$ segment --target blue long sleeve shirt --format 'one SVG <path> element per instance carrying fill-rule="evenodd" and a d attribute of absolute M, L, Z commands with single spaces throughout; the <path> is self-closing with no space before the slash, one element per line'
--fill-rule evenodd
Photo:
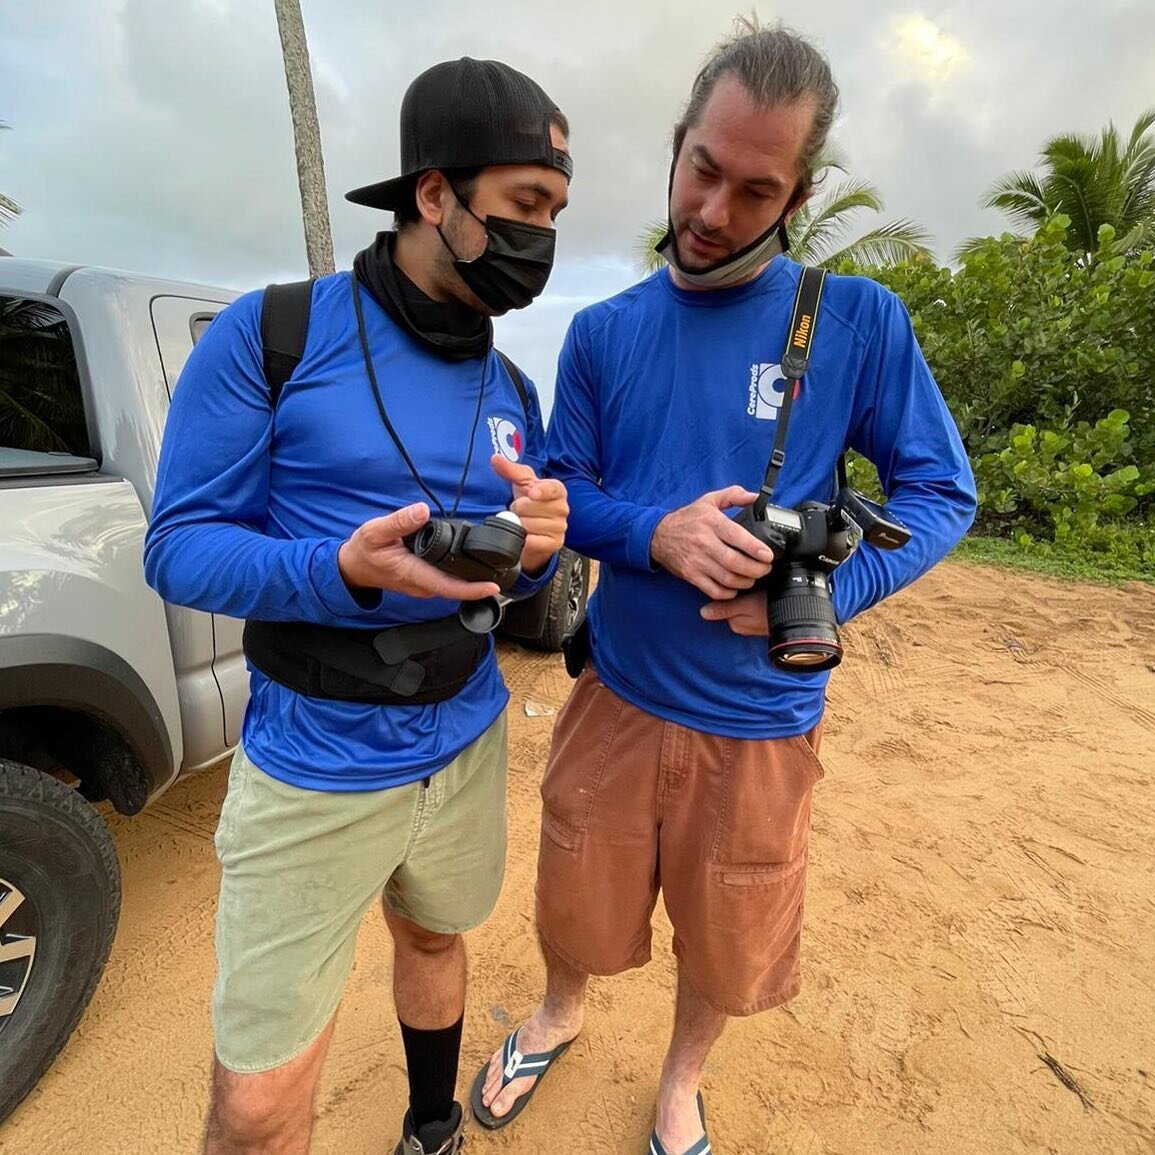
<path fill-rule="evenodd" d="M 145 555 L 146 579 L 168 602 L 239 618 L 380 628 L 446 616 L 457 609 L 449 600 L 349 591 L 338 570 L 337 549 L 360 524 L 426 498 L 382 424 L 368 378 L 354 320 L 351 276 L 338 274 L 315 282 L 305 355 L 272 411 L 264 370 L 260 330 L 261 291 L 244 295 L 217 316 L 194 348 L 177 385 L 165 431 Z M 440 769 L 485 731 L 509 700 L 490 644 L 489 653 L 460 692 L 446 701 L 425 705 L 375 705 L 305 697 L 250 668 L 250 695 L 241 739 L 250 758 L 270 775 L 297 786 L 331 791 L 380 789 L 413 781 Z M 497 355 L 458 362 L 443 361 L 402 332 L 365 290 L 361 290 L 367 335 L 386 411 L 424 482 L 449 512 L 461 484 L 458 516 L 478 520 L 510 505 L 510 486 L 493 471 L 489 456 L 496 452 L 542 469 L 545 436 L 535 389 L 527 382 L 528 414 Z M 510 594 L 525 597 L 550 578 L 552 566 L 535 579 L 521 577 Z"/>
<path fill-rule="evenodd" d="M 626 700 L 660 717 L 701 730 L 739 738 L 773 738 L 805 733 L 822 715 L 828 673 L 784 674 L 769 663 L 766 638 L 738 637 L 725 622 L 705 621 L 698 612 L 708 599 L 692 585 L 652 565 L 649 544 L 663 516 L 711 491 L 737 484 L 757 492 L 766 471 L 784 393 L 780 367 L 801 267 L 780 256 L 756 279 L 736 289 L 681 291 L 665 270 L 575 316 L 563 347 L 548 437 L 549 471 L 568 485 L 570 512 L 567 544 L 602 563 L 589 614 L 594 660 L 603 682 Z M 809 367 L 790 415 L 785 460 L 773 501 L 782 507 L 832 499 L 837 458 L 848 445 L 877 465 L 890 511 L 912 530 L 912 541 L 892 553 L 863 544 L 832 576 L 834 608 L 841 624 L 919 577 L 954 547 L 974 518 L 974 479 L 956 427 L 918 347 L 907 313 L 896 295 L 865 278 L 827 276 Z"/>

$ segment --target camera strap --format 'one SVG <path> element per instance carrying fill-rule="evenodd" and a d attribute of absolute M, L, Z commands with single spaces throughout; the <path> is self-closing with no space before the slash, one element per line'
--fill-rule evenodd
<path fill-rule="evenodd" d="M 775 439 L 763 482 L 754 506 L 754 515 L 761 517 L 772 498 L 781 469 L 785 461 L 785 446 L 791 409 L 809 362 L 826 273 L 824 269 L 804 265 L 796 294 L 787 340 L 787 345 L 781 360 L 781 368 L 785 376 L 782 404 L 777 417 Z"/>

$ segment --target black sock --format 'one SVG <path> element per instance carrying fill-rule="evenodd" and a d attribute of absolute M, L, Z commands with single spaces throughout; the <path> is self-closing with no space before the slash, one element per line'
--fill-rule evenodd
<path fill-rule="evenodd" d="M 415 1132 L 427 1123 L 449 1119 L 453 1106 L 463 1022 L 463 1015 L 455 1024 L 446 1028 L 430 1030 L 419 1030 L 399 1021 L 407 1063 L 410 1097 L 410 1108 Z"/>

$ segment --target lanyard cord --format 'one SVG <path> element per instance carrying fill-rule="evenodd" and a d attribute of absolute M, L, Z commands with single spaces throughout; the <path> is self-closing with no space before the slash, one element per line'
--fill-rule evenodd
<path fill-rule="evenodd" d="M 368 376 L 382 423 L 399 452 L 416 483 L 429 499 L 442 517 L 452 517 L 456 515 L 464 490 L 472 460 L 485 389 L 489 356 L 483 357 L 477 404 L 471 428 L 464 467 L 451 510 L 447 515 L 444 507 L 422 478 L 386 412 L 369 348 L 361 301 L 360 285 L 354 273 L 350 274 L 359 339 Z"/>

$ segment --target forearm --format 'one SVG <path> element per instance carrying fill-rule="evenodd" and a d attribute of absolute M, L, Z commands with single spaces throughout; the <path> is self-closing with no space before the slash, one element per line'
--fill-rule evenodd
<path fill-rule="evenodd" d="M 577 552 L 596 560 L 623 567 L 645 570 L 654 569 L 650 554 L 650 544 L 656 526 L 669 511 L 663 508 L 639 505 L 608 496 L 592 481 L 570 477 L 565 479 L 569 497 L 570 510 L 566 544 Z"/>
<path fill-rule="evenodd" d="M 846 622 L 919 578 L 950 552 L 964 535 L 974 519 L 975 505 L 973 493 L 960 483 L 942 482 L 906 486 L 886 503 L 886 510 L 911 529 L 911 540 L 897 551 L 886 551 L 863 544 L 833 575 L 835 610 L 840 623 Z"/>
<path fill-rule="evenodd" d="M 148 582 L 167 602 L 234 617 L 282 621 L 331 622 L 334 618 L 354 616 L 373 610 L 381 601 L 380 591 L 368 590 L 353 594 L 342 580 L 337 562 L 339 539 L 276 540 L 241 526 L 220 523 L 168 526 L 162 524 L 150 531 L 145 550 L 145 571 Z"/>

